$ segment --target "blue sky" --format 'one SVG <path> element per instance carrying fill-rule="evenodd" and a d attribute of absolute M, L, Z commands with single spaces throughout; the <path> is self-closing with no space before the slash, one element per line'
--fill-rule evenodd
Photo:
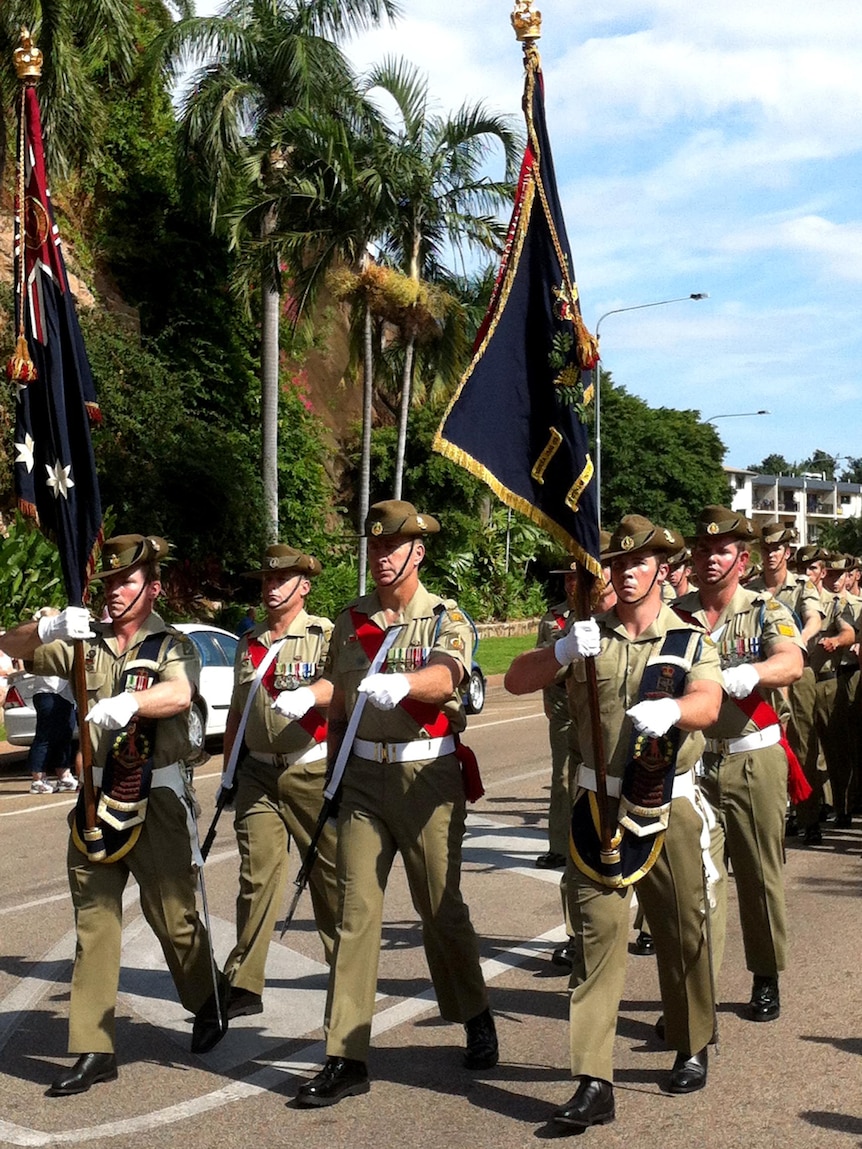
<path fill-rule="evenodd" d="M 603 363 L 617 381 L 655 406 L 694 408 L 705 418 L 767 408 L 769 416 L 717 420 L 730 466 L 745 466 L 774 451 L 799 460 L 818 448 L 837 456 L 859 456 L 862 348 L 862 85 L 859 81 L 862 33 L 857 0 L 601 0 L 540 0 L 548 123 L 585 319 L 593 331 L 598 317 L 609 310 L 708 291 L 710 298 L 610 316 L 601 325 Z M 348 47 L 360 69 L 390 54 L 404 55 L 427 74 L 442 111 L 482 98 L 491 110 L 521 116 L 522 56 L 509 22 L 512 0 L 401 0 L 404 16 L 396 26 L 367 34 Z"/>

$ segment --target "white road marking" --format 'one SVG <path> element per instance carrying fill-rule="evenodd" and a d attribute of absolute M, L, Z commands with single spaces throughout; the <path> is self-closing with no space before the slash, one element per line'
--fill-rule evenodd
<path fill-rule="evenodd" d="M 246 1077 L 199 1097 L 132 1118 L 64 1131 L 45 1132 L 0 1119 L 0 1141 L 15 1146 L 47 1146 L 82 1143 L 102 1138 L 128 1136 L 183 1121 L 265 1091 L 282 1088 L 288 1080 L 320 1066 L 326 1053 L 323 1041 L 313 1041 L 286 1061 L 274 1060 Z M 285 1018 L 302 1016 L 309 1033 L 321 1025 L 325 992 L 325 968 L 276 943 L 271 948 L 268 969 L 267 1014 L 278 1015 L 277 1041 L 257 1016 L 239 1020 L 231 1025 L 231 1037 L 201 1061 L 216 1072 L 256 1057 L 259 1062 L 288 1036 L 301 1036 Z M 171 981 L 154 938 L 144 933 L 145 943 L 138 935 L 146 928 L 142 917 L 126 933 L 126 942 L 137 936 L 137 944 L 125 954 L 120 988 L 126 1001 L 155 1025 L 189 1041 L 188 1017 L 176 1001 Z M 490 860 L 497 841 L 496 867 L 547 881 L 548 873 L 522 867 L 518 864 L 529 842 L 533 854 L 544 840 L 544 831 L 518 829 L 470 814 L 464 846 L 466 862 Z M 28 977 L 22 980 L 0 1005 L 0 1051 L 24 1012 L 33 1008 L 56 982 L 56 961 L 71 960 L 74 951 L 75 931 L 69 931 L 47 954 Z M 487 983 L 565 940 L 565 929 L 561 924 L 482 963 L 484 978 Z M 431 1010 L 436 1001 L 432 988 L 380 1011 L 373 1018 L 372 1035 L 377 1036 Z M 233 925 L 217 918 L 214 924 L 217 951 L 228 948 L 233 939 Z M 124 895 L 124 906 L 138 898 L 136 885 Z M 299 988 L 291 983 L 300 969 L 307 984 Z M 231 1051 L 230 1044 L 241 1039 L 242 1051 Z M 272 986 L 273 967 L 281 987 Z"/>

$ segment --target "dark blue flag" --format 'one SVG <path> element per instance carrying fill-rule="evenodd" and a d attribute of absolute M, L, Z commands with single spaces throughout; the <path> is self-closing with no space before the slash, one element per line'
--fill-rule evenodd
<path fill-rule="evenodd" d="M 48 189 L 38 99 L 32 83 L 21 90 L 15 232 L 16 320 L 18 336 L 15 353 L 7 367 L 7 375 L 17 388 L 14 474 L 18 504 L 58 545 L 68 603 L 81 604 L 102 540 L 102 515 L 89 421 L 100 418 L 92 378 L 69 285 Z"/>
<path fill-rule="evenodd" d="M 583 324 L 571 255 L 559 201 L 544 113 L 543 82 L 538 53 L 532 43 L 525 51 L 526 79 L 524 101 L 528 138 L 506 244 L 491 303 L 477 337 L 472 362 L 463 377 L 435 437 L 433 448 L 484 481 L 504 503 L 524 514 L 557 538 L 580 564 L 594 575 L 600 575 L 599 536 L 592 462 L 589 455 L 586 422 L 592 391 L 589 373 L 598 360 L 596 344 Z"/>

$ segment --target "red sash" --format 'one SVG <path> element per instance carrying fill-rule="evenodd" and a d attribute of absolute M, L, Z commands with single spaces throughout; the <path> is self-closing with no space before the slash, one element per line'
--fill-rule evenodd
<path fill-rule="evenodd" d="M 319 709 L 311 707 L 302 718 L 295 720 L 300 727 L 318 744 L 326 740 L 327 732 L 327 722 L 325 717 Z M 274 701 L 279 692 L 275 687 L 276 658 L 271 663 L 262 677 L 261 685 Z M 251 638 L 248 643 L 248 650 L 254 669 L 258 667 L 266 655 L 268 648 L 261 643 L 259 639 Z"/>
<path fill-rule="evenodd" d="M 787 739 L 785 731 L 775 711 L 756 689 L 747 698 L 733 700 L 746 716 L 760 730 L 777 723 L 781 732 L 779 743 L 785 753 L 788 764 L 788 797 L 794 806 L 809 798 L 813 791 L 805 776 L 798 759 Z"/>
<path fill-rule="evenodd" d="M 813 791 L 805 776 L 800 763 L 787 739 L 785 731 L 774 709 L 763 698 L 756 689 L 745 699 L 732 699 L 760 731 L 768 726 L 778 723 L 781 733 L 779 743 L 784 751 L 788 765 L 788 796 L 792 804 L 796 805 L 806 800 Z M 704 625 L 693 614 L 672 605 L 676 614 L 685 621 L 706 632 Z"/>
<path fill-rule="evenodd" d="M 429 738 L 444 737 L 451 732 L 451 725 L 445 712 L 431 704 L 405 698 L 398 704 L 418 723 Z M 454 735 L 456 756 L 459 761 L 466 798 L 471 804 L 483 796 L 484 790 L 475 753 L 461 742 L 460 735 Z M 350 613 L 356 636 L 364 652 L 371 662 L 382 644 L 386 632 L 368 617 L 351 608 Z M 385 669 L 388 659 L 381 670 Z"/>

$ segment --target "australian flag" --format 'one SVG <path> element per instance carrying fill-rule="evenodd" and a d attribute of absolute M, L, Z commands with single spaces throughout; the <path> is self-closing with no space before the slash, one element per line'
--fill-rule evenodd
<path fill-rule="evenodd" d="M 100 418 L 93 382 L 70 290 L 48 189 L 38 99 L 32 84 L 22 89 L 15 228 L 16 323 L 18 338 L 15 354 L 7 365 L 7 375 L 17 388 L 14 474 L 18 504 L 58 545 L 68 603 L 81 604 L 102 538 L 102 514 L 89 422 Z"/>
<path fill-rule="evenodd" d="M 523 513 L 556 537 L 583 567 L 599 576 L 599 536 L 592 462 L 589 455 L 586 420 L 593 393 L 589 373 L 598 360 L 597 346 L 583 324 L 570 249 L 559 201 L 544 112 L 543 76 L 534 46 L 527 52 L 524 102 L 528 140 L 521 167 L 515 206 L 491 303 L 476 339 L 472 361 L 463 377 L 434 440 L 433 448 L 485 481 L 504 503 Z"/>

